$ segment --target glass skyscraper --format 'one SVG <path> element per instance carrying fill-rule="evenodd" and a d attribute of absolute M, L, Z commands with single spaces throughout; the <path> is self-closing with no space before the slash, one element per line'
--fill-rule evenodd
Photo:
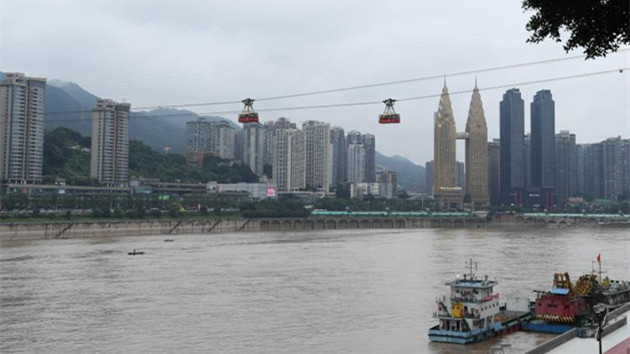
<path fill-rule="evenodd" d="M 540 191 L 540 205 L 547 207 L 555 204 L 556 162 L 555 109 L 555 103 L 549 90 L 540 90 L 535 95 L 531 106 L 531 184 L 532 190 Z"/>
<path fill-rule="evenodd" d="M 524 149 L 524 102 L 522 98 L 519 89 L 514 88 L 506 91 L 500 104 L 500 178 L 501 202 L 506 205 L 514 204 L 515 205 L 523 205 L 523 194 L 525 187 L 525 177 L 524 164 L 525 160 Z"/>

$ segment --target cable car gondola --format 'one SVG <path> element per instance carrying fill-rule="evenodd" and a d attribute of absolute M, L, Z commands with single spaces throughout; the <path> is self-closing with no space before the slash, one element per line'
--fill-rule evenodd
<path fill-rule="evenodd" d="M 396 113 L 393 106 L 396 100 L 389 98 L 383 101 L 386 106 L 384 113 L 379 115 L 379 124 L 400 124 L 400 114 Z"/>
<path fill-rule="evenodd" d="M 243 112 L 239 114 L 238 121 L 240 123 L 255 123 L 259 122 L 258 113 L 253 110 L 253 102 L 256 100 L 249 98 L 247 98 L 241 101 L 245 104 L 243 111 Z"/>

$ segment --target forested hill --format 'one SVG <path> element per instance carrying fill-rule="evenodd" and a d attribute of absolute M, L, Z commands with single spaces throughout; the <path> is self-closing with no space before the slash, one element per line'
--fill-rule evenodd
<path fill-rule="evenodd" d="M 400 156 L 395 156 L 387 157 L 376 151 L 376 163 L 377 169 L 387 169 L 391 171 L 396 171 L 398 179 L 398 184 L 407 190 L 416 192 L 425 190 L 425 167 L 417 165 L 408 159 Z"/>
<path fill-rule="evenodd" d="M 129 150 L 129 176 L 156 178 L 165 181 L 177 181 L 192 183 L 212 181 L 217 181 L 222 183 L 257 182 L 257 178 L 248 166 L 238 164 L 212 156 L 207 158 L 205 167 L 193 167 L 185 166 L 185 160 L 183 156 L 175 153 L 163 154 L 156 151 L 147 145 L 139 141 L 131 140 Z M 95 183 L 89 179 L 91 139 L 67 128 L 60 127 L 45 133 L 43 172 L 47 182 L 52 182 L 56 178 L 64 178 L 71 184 L 86 184 Z"/>

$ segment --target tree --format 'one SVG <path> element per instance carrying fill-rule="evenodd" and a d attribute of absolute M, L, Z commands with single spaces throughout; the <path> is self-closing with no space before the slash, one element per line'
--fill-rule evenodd
<path fill-rule="evenodd" d="M 523 9 L 535 11 L 526 26 L 527 30 L 531 32 L 531 36 L 527 41 L 533 43 L 539 43 L 548 37 L 558 42 L 562 42 L 562 35 L 561 30 L 569 32 L 569 37 L 564 44 L 563 48 L 568 52 L 579 47 L 584 48 L 584 52 L 588 58 L 602 57 L 611 52 L 616 52 L 622 44 L 630 44 L 630 28 L 629 23 L 630 7 L 627 0 L 523 0 Z"/>
<path fill-rule="evenodd" d="M 346 184 L 341 184 L 337 185 L 335 193 L 337 199 L 350 199 L 351 195 L 350 186 L 347 182 Z"/>

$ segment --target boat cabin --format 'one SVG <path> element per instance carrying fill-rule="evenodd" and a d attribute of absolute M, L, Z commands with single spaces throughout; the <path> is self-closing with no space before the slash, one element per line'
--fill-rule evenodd
<path fill-rule="evenodd" d="M 488 279 L 487 275 L 482 279 L 477 278 L 471 271 L 470 273 L 446 283 L 450 288 L 450 295 L 447 299 L 446 295 L 437 300 L 437 306 L 434 316 L 439 319 L 439 328 L 443 330 L 447 330 L 459 332 L 468 332 L 478 329 L 490 328 L 494 322 L 495 316 L 500 313 L 499 294 L 493 292 L 493 288 L 499 283 Z"/>

